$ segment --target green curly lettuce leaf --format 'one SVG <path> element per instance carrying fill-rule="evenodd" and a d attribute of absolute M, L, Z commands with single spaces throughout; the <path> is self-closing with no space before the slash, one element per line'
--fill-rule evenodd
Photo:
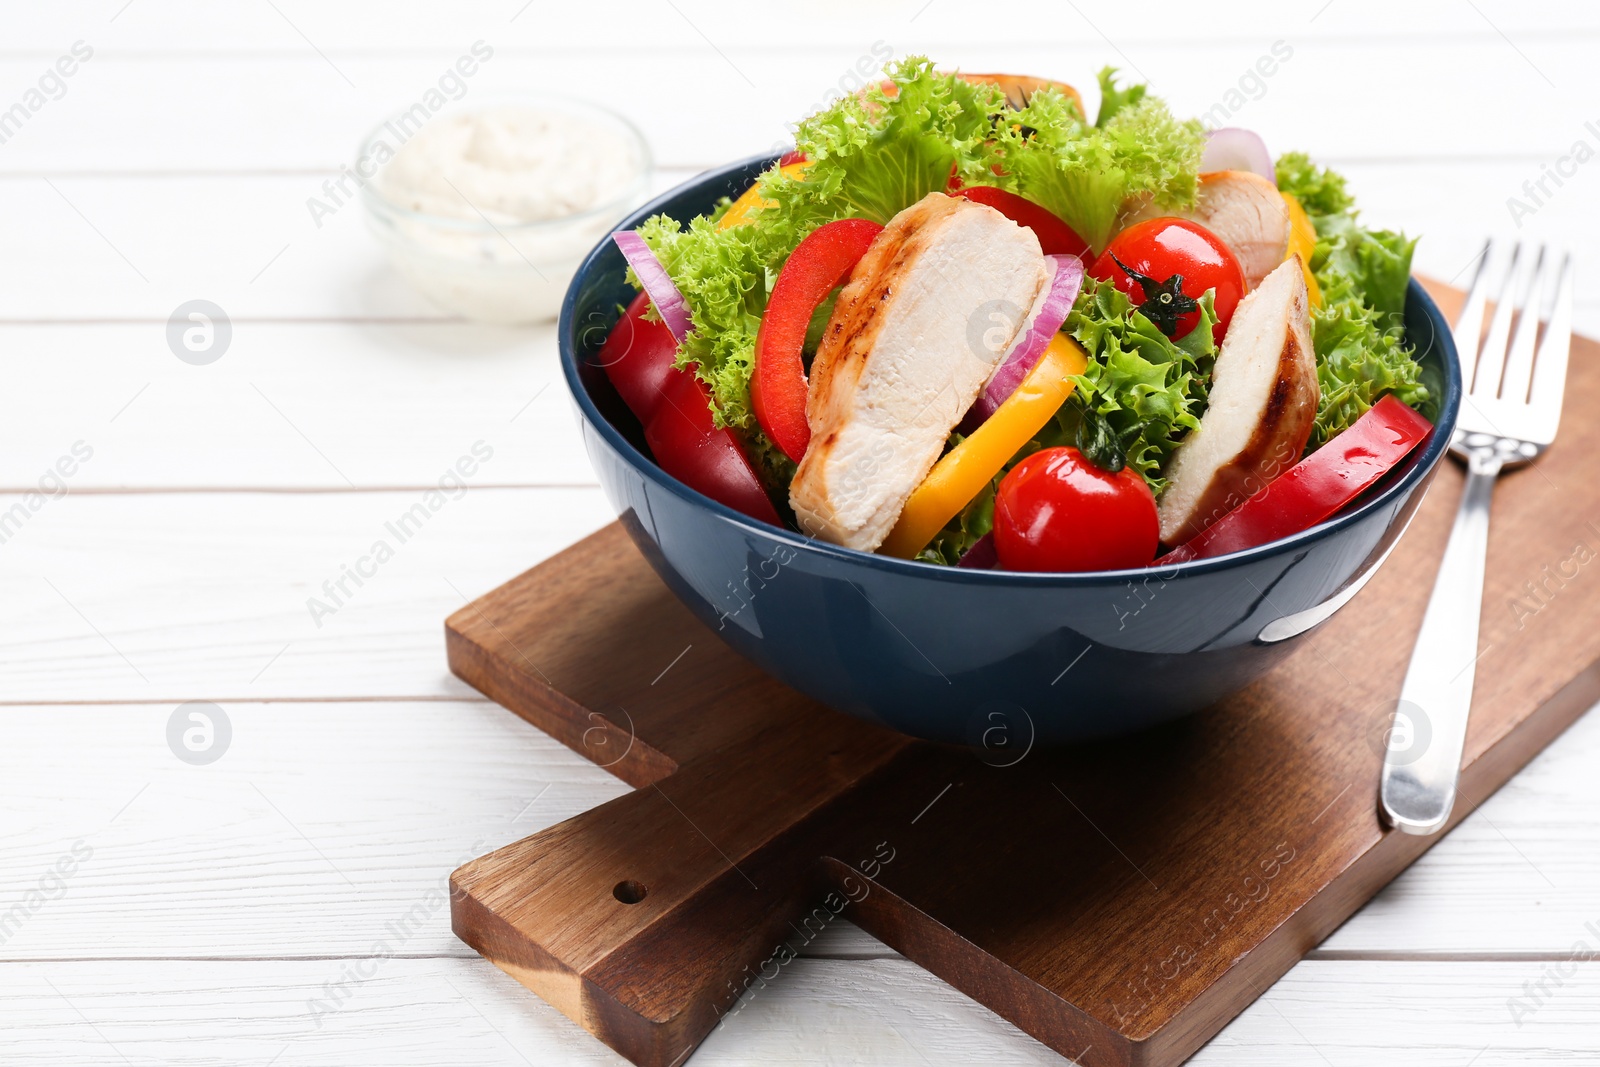
<path fill-rule="evenodd" d="M 1418 380 L 1418 365 L 1398 330 L 1382 328 L 1380 314 L 1352 297 L 1326 303 L 1312 314 L 1312 338 L 1317 357 L 1321 395 L 1318 414 L 1309 447 L 1314 449 L 1351 425 L 1383 395 L 1391 392 L 1411 407 L 1418 407 L 1429 398 L 1427 389 Z"/>
<path fill-rule="evenodd" d="M 1126 463 L 1138 471 L 1158 497 L 1167 484 L 1159 472 L 1185 433 L 1198 427 L 1208 393 L 1210 372 L 1216 353 L 1212 335 L 1216 315 L 1210 290 L 1200 300 L 1200 318 L 1194 329 L 1175 343 L 1133 305 L 1127 296 L 1111 284 L 1088 279 L 1064 327 L 1084 348 L 1089 360 L 1085 372 L 1075 378 L 1077 385 L 1071 401 L 1057 414 L 1049 445 L 1076 445 L 1084 417 L 1094 418 L 1118 441 Z"/>
<path fill-rule="evenodd" d="M 856 215 L 883 223 L 932 192 L 945 190 L 952 172 L 971 173 L 977 169 L 991 131 L 991 116 L 1006 109 L 1004 94 L 994 85 L 973 85 L 956 76 L 937 72 L 926 57 L 907 57 L 888 72 L 893 92 L 876 83 L 859 94 L 851 94 L 802 121 L 796 130 L 796 145 L 812 162 L 801 178 L 778 174 L 765 180 L 763 194 L 778 203 L 762 212 L 758 224 L 765 224 L 769 216 L 802 218 L 817 210 L 829 219 Z"/>
<path fill-rule="evenodd" d="M 1122 109 L 1142 103 L 1148 92 L 1148 87 L 1143 84 L 1133 84 L 1124 89 L 1119 89 L 1116 84 L 1114 68 L 1108 66 L 1101 69 L 1097 76 L 1101 100 L 1094 125 L 1103 129 Z"/>
<path fill-rule="evenodd" d="M 1404 307 L 1415 240 L 1395 232 L 1362 228 L 1342 175 L 1315 165 L 1304 153 L 1287 153 L 1276 162 L 1279 189 L 1298 198 L 1317 231 L 1317 245 L 1310 265 L 1323 295 L 1323 306 L 1312 309 L 1312 338 L 1317 360 L 1322 399 L 1307 450 L 1314 450 L 1347 428 L 1387 392 L 1415 408 L 1429 400 L 1412 347 L 1404 341 Z"/>
<path fill-rule="evenodd" d="M 1348 211 L 1354 206 L 1353 197 L 1348 193 L 1346 179 L 1335 172 L 1317 166 L 1305 152 L 1289 152 L 1280 156 L 1275 165 L 1277 183 L 1281 191 L 1294 195 L 1310 216 L 1340 215 Z"/>
<path fill-rule="evenodd" d="M 1366 229 L 1358 225 L 1354 211 L 1345 214 L 1312 217 L 1318 232 L 1317 249 L 1313 256 L 1313 269 L 1325 291 L 1332 289 L 1334 298 L 1352 296 L 1377 312 L 1386 328 L 1402 327 L 1410 268 L 1416 241 L 1392 231 Z"/>
<path fill-rule="evenodd" d="M 716 422 L 740 433 L 772 485 L 787 486 L 795 467 L 762 432 L 751 408 L 749 389 L 756 335 L 777 275 L 796 246 L 819 225 L 847 217 L 867 217 L 882 222 L 946 184 L 952 171 L 971 172 L 977 167 L 992 115 L 1004 109 L 1004 95 L 994 86 L 973 86 L 954 76 L 937 73 L 925 57 L 909 57 L 889 71 L 893 94 L 879 86 L 844 98 L 803 121 L 797 130 L 796 145 L 812 161 L 802 178 L 783 174 L 775 164 L 758 179 L 767 205 L 752 212 L 752 223 L 718 230 L 716 222 L 727 209 L 726 202 L 711 216 L 696 218 L 686 226 L 666 216 L 651 217 L 638 230 L 685 298 L 695 329 L 678 348 L 679 366 L 693 365 L 712 393 Z"/>
<path fill-rule="evenodd" d="M 1177 212 L 1194 206 L 1204 133 L 1198 121 L 1177 121 L 1160 99 L 1146 95 L 1144 85 L 1118 90 L 1111 67 L 1100 72 L 1102 102 L 1096 125 L 1085 124 L 1070 100 L 1052 88 L 1036 91 L 1025 107 L 997 124 L 982 167 L 964 177 L 975 177 L 1019 194 L 1049 209 L 1064 221 L 1097 252 L 1106 246 L 1125 210 L 1150 202 Z"/>

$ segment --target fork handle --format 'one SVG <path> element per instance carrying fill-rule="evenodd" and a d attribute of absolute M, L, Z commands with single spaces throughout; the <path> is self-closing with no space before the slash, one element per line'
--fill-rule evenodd
<path fill-rule="evenodd" d="M 1404 832 L 1420 835 L 1436 834 L 1446 823 L 1454 803 L 1473 690 L 1483 592 L 1491 497 L 1503 461 L 1490 448 L 1468 453 L 1468 475 L 1460 504 L 1412 655 L 1393 720 L 1382 774 L 1381 801 L 1388 823 Z M 1395 743 L 1404 734 L 1405 744 Z"/>

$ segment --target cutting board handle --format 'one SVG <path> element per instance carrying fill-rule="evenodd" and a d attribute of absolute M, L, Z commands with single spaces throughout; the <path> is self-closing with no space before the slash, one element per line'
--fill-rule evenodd
<path fill-rule="evenodd" d="M 777 730 L 686 766 L 676 774 L 470 862 L 452 874 L 452 926 L 462 940 L 638 1064 L 669 1066 L 680 1062 L 712 1030 L 769 958 L 781 953 L 796 921 L 825 890 L 816 850 L 795 846 L 797 836 L 816 832 L 832 806 L 892 759 L 905 743 L 867 733 L 853 744 L 813 730 Z M 761 767 L 775 786 L 753 794 L 746 779 L 725 773 L 728 766 Z"/>

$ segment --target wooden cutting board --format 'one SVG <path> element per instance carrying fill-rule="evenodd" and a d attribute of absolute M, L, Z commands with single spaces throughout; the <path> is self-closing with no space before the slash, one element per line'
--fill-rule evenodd
<path fill-rule="evenodd" d="M 681 1064 L 743 993 L 783 979 L 786 961 L 841 914 L 1062 1053 L 1090 1066 L 1180 1064 L 1435 841 L 1383 829 L 1375 805 L 1385 732 L 1460 491 L 1460 469 L 1448 462 L 1399 548 L 1364 592 L 1259 683 L 1199 716 L 1141 735 L 1045 753 L 1001 742 L 978 754 L 908 740 L 835 713 L 775 683 L 733 653 L 679 605 L 615 523 L 459 611 L 446 622 L 451 670 L 483 692 L 637 788 L 635 792 L 470 862 L 452 874 L 452 926 L 463 940 L 634 1063 Z M 1600 344 L 1576 342 L 1561 438 L 1536 467 L 1503 478 L 1495 498 L 1474 709 L 1455 820 L 1462 819 L 1600 696 L 1600 530 Z"/>

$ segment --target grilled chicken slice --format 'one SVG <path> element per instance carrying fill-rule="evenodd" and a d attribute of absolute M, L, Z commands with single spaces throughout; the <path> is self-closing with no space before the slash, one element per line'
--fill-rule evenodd
<path fill-rule="evenodd" d="M 1166 471 L 1170 481 L 1158 504 L 1161 542 L 1172 546 L 1188 540 L 1298 462 L 1311 434 L 1321 394 L 1309 331 L 1307 290 L 1298 257 L 1290 257 L 1238 304 L 1215 364 L 1208 406 L 1199 426 L 1175 451 Z"/>
<path fill-rule="evenodd" d="M 1124 220 L 1125 225 L 1151 218 L 1176 215 L 1196 222 L 1210 230 L 1233 252 L 1241 267 L 1248 287 L 1254 288 L 1286 259 L 1290 234 L 1290 220 L 1287 206 L 1275 184 L 1252 172 L 1240 171 L 1219 171 L 1200 175 L 1196 206 L 1188 212 L 1175 212 L 1146 206 Z"/>
<path fill-rule="evenodd" d="M 812 440 L 791 484 L 790 502 L 804 531 L 823 540 L 862 550 L 875 550 L 888 535 L 909 496 L 941 454 L 946 441 L 1014 341 L 1048 282 L 1047 265 L 1035 235 L 988 207 L 935 192 L 895 216 L 854 269 L 840 294 L 811 368 L 807 408 Z"/>
<path fill-rule="evenodd" d="M 963 72 L 959 75 L 964 81 L 974 84 L 992 84 L 1005 93 L 1008 104 L 1012 109 L 1019 110 L 1026 106 L 1034 92 L 1042 88 L 1054 89 L 1073 102 L 1080 116 L 1086 115 L 1081 95 L 1074 87 L 1066 83 L 1024 75 L 996 73 L 969 73 Z"/>

